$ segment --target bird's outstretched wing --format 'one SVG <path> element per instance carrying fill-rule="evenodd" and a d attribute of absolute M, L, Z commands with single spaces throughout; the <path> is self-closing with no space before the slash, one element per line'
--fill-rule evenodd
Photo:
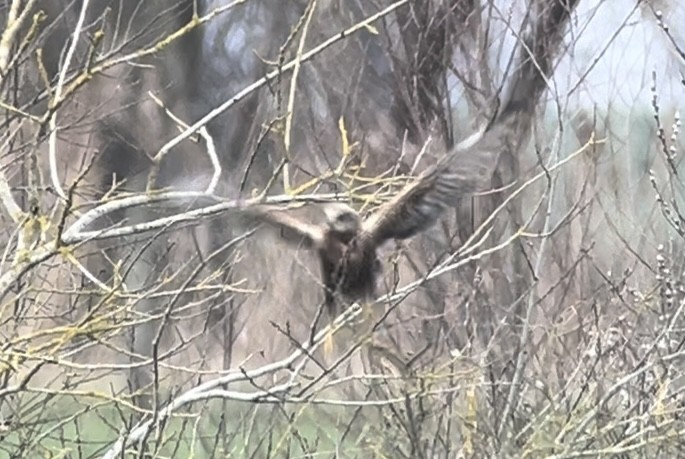
<path fill-rule="evenodd" d="M 461 154 L 461 158 L 449 157 L 428 169 L 412 183 L 408 185 L 389 201 L 383 205 L 362 223 L 362 235 L 368 241 L 377 245 L 389 239 L 406 239 L 432 226 L 448 206 L 455 204 L 456 199 L 477 191 L 487 174 L 487 164 L 479 164 L 476 158 Z"/>
<path fill-rule="evenodd" d="M 304 222 L 299 219 L 288 214 L 286 210 L 278 209 L 271 206 L 260 206 L 248 207 L 241 212 L 242 216 L 243 222 L 247 224 L 263 224 L 289 243 L 295 245 L 310 249 L 316 249 L 322 246 L 324 239 L 324 232 L 322 228 L 318 226 Z"/>

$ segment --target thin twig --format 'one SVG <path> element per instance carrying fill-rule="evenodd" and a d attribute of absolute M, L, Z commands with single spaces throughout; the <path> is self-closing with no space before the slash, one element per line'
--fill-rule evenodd
<path fill-rule="evenodd" d="M 222 168 L 217 154 L 214 140 L 204 125 L 197 133 L 205 140 L 207 150 L 207 154 L 210 160 L 213 170 L 212 176 L 209 183 L 205 189 L 205 193 L 210 195 L 214 193 L 222 172 Z M 166 114 L 183 129 L 188 129 L 188 124 L 172 112 L 151 90 L 148 94 L 159 106 L 163 108 Z M 156 172 L 159 168 L 159 164 L 163 158 L 163 155 L 155 159 L 148 180 L 148 191 L 154 187 L 154 179 L 151 179 L 156 176 Z"/>
<path fill-rule="evenodd" d="M 307 35 L 316 5 L 316 0 L 312 0 L 309 4 L 296 55 L 294 60 L 293 73 L 290 84 L 289 93 L 289 97 L 286 112 L 285 124 L 284 141 L 286 160 L 283 167 L 283 184 L 285 192 L 289 192 L 291 188 L 289 163 L 290 159 L 291 134 L 292 128 L 292 122 L 294 115 L 295 98 L 298 78 L 301 66 L 304 47 Z"/>

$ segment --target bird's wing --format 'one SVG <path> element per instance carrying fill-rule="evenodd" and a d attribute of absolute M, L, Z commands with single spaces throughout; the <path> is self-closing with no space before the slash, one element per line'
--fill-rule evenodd
<path fill-rule="evenodd" d="M 488 173 L 487 165 L 475 158 L 462 153 L 461 158 L 447 158 L 428 169 L 412 183 L 408 185 L 389 201 L 383 205 L 362 223 L 362 234 L 365 239 L 377 245 L 389 239 L 406 239 L 432 226 L 448 206 L 455 204 L 456 200 L 477 190 Z"/>
<path fill-rule="evenodd" d="M 252 206 L 242 211 L 243 220 L 249 224 L 262 224 L 274 231 L 288 243 L 310 249 L 315 249 L 322 246 L 324 239 L 324 231 L 321 227 L 301 221 L 301 220 L 288 214 L 287 211 L 268 206 Z"/>

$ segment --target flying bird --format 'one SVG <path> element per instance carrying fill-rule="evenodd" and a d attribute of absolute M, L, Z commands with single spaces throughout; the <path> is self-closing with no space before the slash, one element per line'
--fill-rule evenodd
<path fill-rule="evenodd" d="M 428 169 L 365 219 L 349 206 L 339 203 L 324 205 L 323 209 L 326 219 L 325 225 L 316 225 L 306 222 L 272 206 L 262 205 L 248 207 L 245 211 L 253 220 L 278 231 L 285 241 L 316 252 L 320 260 L 321 273 L 325 294 L 325 304 L 331 319 L 337 315 L 337 302 L 341 300 L 354 301 L 375 298 L 376 277 L 381 273 L 381 265 L 376 250 L 385 242 L 392 239 L 401 240 L 409 238 L 434 225 L 446 208 L 454 203 L 456 199 L 474 191 L 483 175 L 483 165 L 475 164 L 467 159 L 458 165 L 454 165 L 454 158 L 447 157 Z"/>

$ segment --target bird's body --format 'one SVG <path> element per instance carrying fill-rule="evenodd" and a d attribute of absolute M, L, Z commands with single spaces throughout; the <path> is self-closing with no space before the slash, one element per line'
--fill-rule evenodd
<path fill-rule="evenodd" d="M 325 302 L 330 316 L 336 316 L 336 303 L 341 300 L 368 299 L 375 294 L 376 278 L 380 271 L 380 265 L 375 248 L 366 243 L 361 234 L 357 233 L 338 233 L 329 230 L 324 236 L 324 241 L 318 252 L 321 263 L 322 278 L 325 290 Z M 338 292 L 342 298 L 335 298 Z"/>

